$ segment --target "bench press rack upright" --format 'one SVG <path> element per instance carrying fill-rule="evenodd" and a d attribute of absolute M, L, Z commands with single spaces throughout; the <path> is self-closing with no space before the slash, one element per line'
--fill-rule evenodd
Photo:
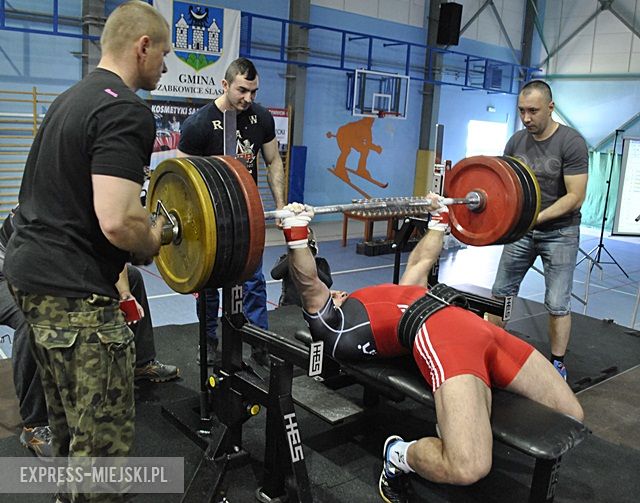
<path fill-rule="evenodd" d="M 185 490 L 182 503 L 213 502 L 227 469 L 248 462 L 249 455 L 242 447 L 242 429 L 245 422 L 258 413 L 261 407 L 267 408 L 263 486 L 256 491 L 258 501 L 269 502 L 285 496 L 289 502 L 312 503 L 310 486 L 298 424 L 291 393 L 294 365 L 315 370 L 310 374 L 315 375 L 322 372 L 322 351 L 314 344 L 310 349 L 295 344 L 283 337 L 247 323 L 242 310 L 242 285 L 223 286 L 222 349 L 222 365 L 210 376 L 207 371 L 206 354 L 201 355 L 200 374 L 201 388 L 199 397 L 190 397 L 162 407 L 162 413 L 204 452 L 194 475 Z M 263 344 L 268 347 L 271 362 L 268 383 L 242 360 L 243 341 L 252 345 Z M 206 335 L 203 322 L 206 318 L 206 302 L 200 302 L 200 347 L 206 347 Z"/>

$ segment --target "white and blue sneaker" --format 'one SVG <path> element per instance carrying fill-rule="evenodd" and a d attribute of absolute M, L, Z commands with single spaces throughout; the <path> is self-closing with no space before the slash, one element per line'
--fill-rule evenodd
<path fill-rule="evenodd" d="M 383 448 L 383 467 L 379 481 L 379 492 L 383 501 L 387 503 L 408 503 L 404 483 L 404 473 L 389 460 L 389 452 L 392 446 L 397 442 L 403 440 L 400 436 L 394 435 L 387 438 Z"/>
<path fill-rule="evenodd" d="M 565 366 L 564 363 L 558 360 L 554 360 L 553 363 L 554 368 L 555 368 L 564 380 L 567 381 L 567 371 Z"/>

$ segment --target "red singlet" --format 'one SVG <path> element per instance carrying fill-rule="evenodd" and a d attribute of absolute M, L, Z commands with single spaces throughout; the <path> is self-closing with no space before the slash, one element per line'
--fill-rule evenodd
<path fill-rule="evenodd" d="M 427 288 L 418 286 L 401 286 L 393 284 L 382 284 L 377 286 L 366 287 L 352 293 L 348 296 L 359 300 L 366 309 L 370 322 L 370 326 L 377 350 L 378 355 L 382 357 L 392 357 L 409 353 L 399 342 L 397 334 L 398 325 L 403 312 L 416 300 L 425 295 Z"/>
<path fill-rule="evenodd" d="M 452 306 L 440 310 L 429 317 L 418 332 L 414 343 L 413 356 L 421 372 L 434 391 L 447 379 L 461 374 L 472 374 L 483 380 L 488 386 L 505 387 L 512 381 L 533 350 L 532 346 L 502 329 L 484 320 L 470 311 Z M 397 331 L 401 315 L 413 302 L 425 294 L 426 288 L 418 286 L 400 286 L 392 284 L 383 284 L 354 291 L 350 296 L 360 301 L 366 309 L 378 354 L 382 357 L 392 357 L 407 353 L 406 349 L 399 343 Z"/>
<path fill-rule="evenodd" d="M 413 356 L 422 374 L 431 385 L 434 392 L 446 379 L 459 375 L 468 374 L 474 375 L 484 381 L 487 386 L 506 387 L 514 378 L 526 361 L 533 350 L 532 346 L 502 329 L 484 320 L 475 314 L 462 308 L 450 306 L 435 313 L 427 319 L 420 329 L 414 341 Z"/>

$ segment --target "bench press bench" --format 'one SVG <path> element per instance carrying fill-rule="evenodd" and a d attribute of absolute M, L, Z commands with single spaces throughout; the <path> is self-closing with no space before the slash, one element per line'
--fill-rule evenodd
<path fill-rule="evenodd" d="M 533 503 L 553 501 L 562 456 L 585 438 L 589 431 L 582 423 L 568 416 L 558 413 L 543 405 L 506 391 L 493 389 L 491 421 L 494 439 L 536 459 L 528 502 Z M 362 362 L 341 364 L 341 369 L 365 386 L 371 386 L 378 392 L 394 400 L 400 397 L 408 397 L 425 406 L 435 410 L 433 395 L 411 358 L 404 358 L 399 362 Z"/>
<path fill-rule="evenodd" d="M 551 503 L 554 499 L 562 456 L 585 439 L 590 432 L 584 424 L 566 415 L 557 412 L 546 406 L 504 390 L 493 389 L 491 421 L 494 439 L 535 459 L 535 465 L 529 495 L 529 503 Z M 396 402 L 408 398 L 435 411 L 435 403 L 432 392 L 410 356 L 393 359 L 363 362 L 359 361 L 339 362 L 340 371 L 365 388 L 365 404 L 369 403 L 372 396 L 379 394 Z M 483 292 L 465 285 L 455 287 L 463 290 L 469 301 L 471 309 L 479 314 L 486 312 L 499 315 L 504 312 L 510 314 L 511 302 L 482 297 Z M 299 330 L 295 337 L 306 345 L 312 341 L 308 330 Z"/>
<path fill-rule="evenodd" d="M 562 456 L 585 439 L 590 432 L 584 424 L 570 417 L 555 411 L 548 407 L 523 397 L 504 390 L 493 389 L 491 421 L 494 439 L 536 459 L 530 490 L 529 503 L 551 503 L 554 498 Z M 372 393 L 382 395 L 396 402 L 409 398 L 435 411 L 435 402 L 431 391 L 411 357 L 407 356 L 388 360 L 361 362 L 340 362 L 340 371 L 364 387 L 366 396 L 365 403 L 370 402 Z M 311 341 L 308 331 L 299 330 L 295 336 L 300 340 Z"/>

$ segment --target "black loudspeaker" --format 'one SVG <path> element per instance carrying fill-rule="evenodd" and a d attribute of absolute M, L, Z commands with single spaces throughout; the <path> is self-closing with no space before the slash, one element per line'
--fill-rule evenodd
<path fill-rule="evenodd" d="M 460 33 L 462 13 L 462 5 L 454 2 L 440 4 L 440 11 L 437 35 L 437 44 L 442 45 L 458 45 Z"/>

